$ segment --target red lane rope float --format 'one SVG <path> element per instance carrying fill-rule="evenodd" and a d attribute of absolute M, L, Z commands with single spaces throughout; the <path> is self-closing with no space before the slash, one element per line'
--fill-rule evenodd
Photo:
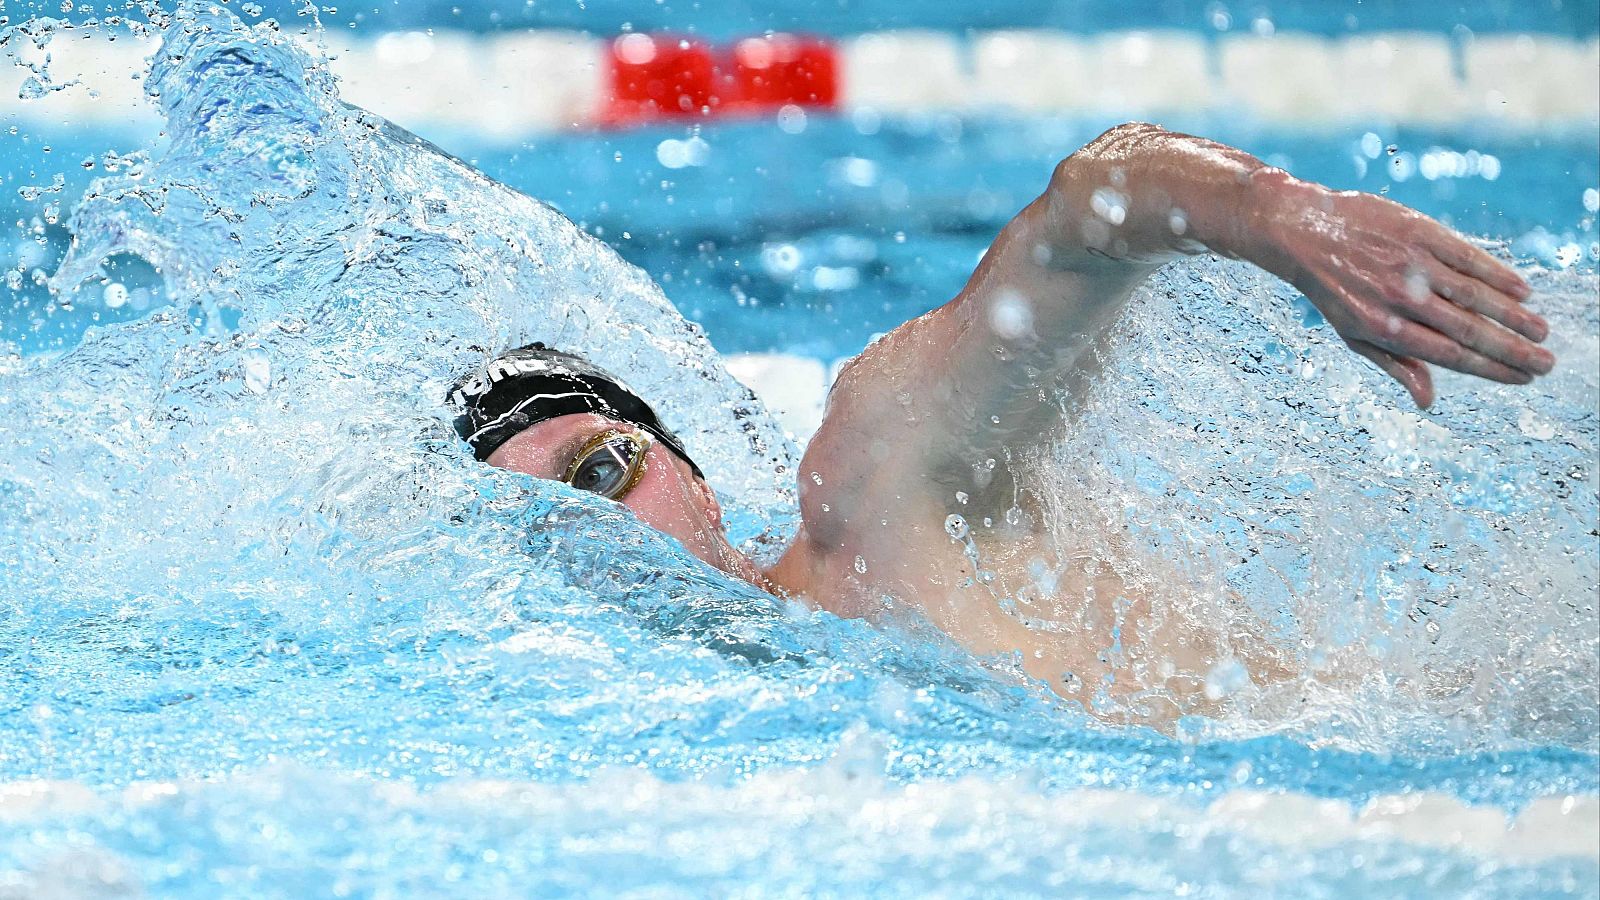
<path fill-rule="evenodd" d="M 657 121 L 763 114 L 787 105 L 833 108 L 839 100 L 839 67 L 836 48 L 824 40 L 785 33 L 741 40 L 731 47 L 715 47 L 690 38 L 636 33 L 624 35 L 611 42 L 606 51 L 607 92 L 598 117 L 600 125 L 619 127 Z"/>
<path fill-rule="evenodd" d="M 737 102 L 762 110 L 791 105 L 831 108 L 836 105 L 839 93 L 837 55 L 833 45 L 817 39 L 784 34 L 738 41 L 733 50 L 734 79 L 739 91 Z"/>

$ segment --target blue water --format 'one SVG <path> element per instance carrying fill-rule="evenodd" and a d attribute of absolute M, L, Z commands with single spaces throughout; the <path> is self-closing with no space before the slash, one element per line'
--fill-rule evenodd
<path fill-rule="evenodd" d="M 1288 842 L 1208 818 L 1204 804 L 1265 789 L 1361 804 L 1378 795 L 1431 791 L 1513 815 L 1535 798 L 1600 790 L 1594 699 L 1596 335 L 1593 223 L 1580 198 L 1597 180 L 1593 136 L 1554 136 L 1541 145 L 1488 133 L 1379 134 L 1412 155 L 1434 146 L 1495 155 L 1499 178 L 1393 179 L 1385 149 L 1359 173 L 1363 134 L 1291 135 L 1220 122 L 1218 135 L 1338 185 L 1380 190 L 1542 258 L 1569 242 L 1588 258 L 1571 268 L 1525 261 L 1566 366 L 1531 395 L 1445 378 L 1446 402 L 1420 426 L 1387 383 L 1301 322 L 1291 292 L 1229 263 L 1174 266 L 1136 305 L 1120 337 L 1123 357 L 1083 415 L 1105 440 L 1064 445 L 1042 479 L 1119 514 L 1145 539 L 1283 615 L 1311 658 L 1340 659 L 1350 680 L 1296 685 L 1303 695 L 1242 697 L 1216 720 L 1187 720 L 1170 732 L 1107 725 L 996 660 L 975 660 L 912 626 L 873 627 L 780 603 L 706 569 L 608 504 L 473 463 L 437 418 L 445 383 L 484 349 L 539 338 L 587 350 L 663 404 L 730 507 L 735 539 L 769 557 L 792 517 L 793 446 L 720 367 L 690 316 L 722 351 L 778 349 L 829 360 L 952 294 L 1005 216 L 1037 190 L 1055 156 L 1097 133 L 1099 122 L 861 124 L 820 119 L 799 136 L 757 123 L 706 129 L 707 167 L 665 171 L 654 148 L 683 130 L 553 139 L 512 151 L 451 145 L 490 176 L 548 199 L 663 283 L 664 293 L 583 230 L 384 123 L 334 104 L 325 75 L 296 51 L 221 17 L 177 26 L 155 72 L 170 136 L 145 162 L 93 184 L 75 162 L 116 138 L 84 133 L 6 142 L 8 185 L 66 177 L 62 194 L 4 200 L 24 223 L 14 241 L 61 290 L 24 283 L 6 303 L 0 376 L 0 784 L 56 782 L 34 807 L 11 798 L 0 815 L 0 891 L 200 896 L 804 893 L 922 895 L 965 883 L 973 893 L 1246 896 L 1593 896 L 1600 888 L 1593 858 L 1512 857 L 1373 835 Z M 33 240 L 31 217 L 55 199 L 71 214 Z M 109 286 L 153 292 L 108 308 Z M 1221 559 L 1237 544 L 1261 550 L 1254 563 Z"/>

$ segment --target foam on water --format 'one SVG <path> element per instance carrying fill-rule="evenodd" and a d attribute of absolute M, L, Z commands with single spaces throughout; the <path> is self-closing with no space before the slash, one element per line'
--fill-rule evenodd
<path fill-rule="evenodd" d="M 1040 466 L 1062 536 L 1088 522 L 1130 525 L 1131 559 L 1179 559 L 1188 584 L 1171 602 L 1233 621 L 1243 614 L 1212 596 L 1240 595 L 1312 674 L 1278 690 L 1235 691 L 1224 716 L 1171 734 L 1107 726 L 1019 676 L 1012 660 L 973 660 L 933 635 L 895 633 L 796 608 L 712 572 L 611 504 L 474 463 L 439 416 L 448 381 L 492 350 L 538 338 L 589 353 L 660 404 L 731 508 L 734 537 L 759 557 L 772 554 L 793 520 L 791 446 L 646 276 L 555 213 L 369 114 L 340 104 L 326 71 L 269 24 L 252 27 L 197 5 L 173 15 L 148 84 L 167 118 L 167 144 L 133 170 L 97 181 L 72 215 L 73 248 L 52 281 L 61 303 L 105 304 L 104 261 L 138 255 L 159 269 L 170 302 L 132 321 L 90 331 L 66 353 L 0 355 L 0 837 L 0 893 L 299 894 L 329 884 L 360 894 L 497 894 L 545 878 L 550 891 L 719 889 L 760 893 L 937 889 L 956 876 L 998 891 L 1296 894 L 1557 893 L 1600 886 L 1591 855 L 1516 850 L 1529 828 L 1558 833 L 1595 792 L 1595 276 L 1533 272 L 1565 366 L 1533 394 L 1447 381 L 1443 416 L 1420 418 L 1322 332 L 1305 333 L 1282 286 L 1213 261 L 1174 267 L 1136 305 L 1079 434 Z M 1462 838 L 1358 825 L 1357 810 L 1420 790 L 1438 792 Z M 1309 809 L 1336 839 L 1270 839 Z"/>

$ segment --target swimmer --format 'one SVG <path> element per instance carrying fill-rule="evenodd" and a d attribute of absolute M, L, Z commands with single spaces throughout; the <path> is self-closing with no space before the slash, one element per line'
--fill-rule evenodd
<path fill-rule="evenodd" d="M 1546 321 L 1523 306 L 1531 289 L 1517 274 L 1446 227 L 1391 200 L 1302 181 L 1233 147 L 1135 122 L 1111 129 L 1057 165 L 1046 190 L 1004 227 L 957 298 L 875 341 L 841 371 L 799 470 L 800 529 L 776 564 L 764 570 L 730 546 L 716 497 L 685 448 L 623 382 L 578 358 L 537 346 L 507 353 L 463 381 L 452 395 L 462 436 L 491 465 L 571 484 L 617 501 L 707 563 L 767 590 L 846 617 L 882 615 L 885 597 L 912 609 L 977 655 L 1016 654 L 1029 674 L 1070 695 L 1072 679 L 1112 686 L 1112 694 L 1167 697 L 1149 717 L 1162 719 L 1201 709 L 1204 677 L 1222 655 L 1244 661 L 1251 677 L 1269 679 L 1285 664 L 1267 649 L 1209 644 L 1166 616 L 1147 615 L 1156 599 L 1149 581 L 1133 584 L 1041 534 L 1038 504 L 1011 465 L 1072 423 L 1071 408 L 1095 378 L 1095 349 L 1138 285 L 1168 260 L 1207 251 L 1252 263 L 1294 285 L 1317 307 L 1348 346 L 1399 382 L 1421 408 L 1436 398 L 1429 366 L 1436 365 L 1507 384 L 1525 384 L 1553 369 Z M 1061 603 L 1118 603 L 1123 659 L 1144 658 L 1155 665 L 1115 665 L 1103 657 L 1103 635 L 1031 628 L 971 591 L 974 577 L 1005 586 L 1036 583 L 1026 569 L 1050 553 Z M 972 531 L 946 519 L 958 511 L 968 523 L 989 520 L 1006 526 Z"/>

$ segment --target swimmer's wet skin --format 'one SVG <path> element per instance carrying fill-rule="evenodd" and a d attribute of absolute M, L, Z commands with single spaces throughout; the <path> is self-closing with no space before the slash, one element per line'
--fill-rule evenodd
<path fill-rule="evenodd" d="M 473 438 L 480 460 L 535 476 L 570 480 L 596 445 L 641 430 L 661 440 L 633 446 L 642 464 L 613 498 L 711 564 L 769 590 L 848 617 L 881 613 L 885 596 L 917 611 L 977 654 L 1018 653 L 1027 672 L 1061 690 L 1061 672 L 1113 684 L 1113 694 L 1160 688 L 1180 706 L 1149 711 L 1155 719 L 1203 709 L 1200 685 L 1220 654 L 1238 656 L 1258 679 L 1272 679 L 1282 665 L 1269 650 L 1199 646 L 1179 621 L 1140 631 L 1152 591 L 1070 563 L 1071 549 L 1047 544 L 1036 503 L 1007 462 L 1045 442 L 1062 424 L 1058 393 L 1078 398 L 1095 378 L 1095 349 L 1138 285 L 1168 260 L 1209 251 L 1252 263 L 1294 285 L 1319 309 L 1347 345 L 1397 380 L 1422 408 L 1435 400 L 1430 364 L 1509 384 L 1526 384 L 1554 367 L 1546 321 L 1522 306 L 1531 290 L 1518 275 L 1438 222 L 1383 198 L 1304 182 L 1229 146 L 1143 124 L 1127 124 L 1107 132 L 1059 164 L 1046 190 L 1003 229 L 958 297 L 876 341 L 844 369 L 800 467 L 800 530 L 776 565 L 763 571 L 728 544 L 715 494 L 646 404 L 622 387 L 599 403 L 551 405 L 534 418 L 507 412 L 527 397 L 500 391 L 491 373 L 527 357 L 509 353 L 463 384 L 479 392 L 454 398 L 472 409 L 494 398 L 491 448 Z M 1027 562 L 1048 553 L 1066 567 L 1057 586 L 1062 596 L 1123 602 L 1123 652 L 1153 661 L 1142 685 L 1098 656 L 1099 643 L 1067 633 L 1036 633 L 992 604 L 974 603 L 960 585 L 975 576 L 966 546 L 946 531 L 947 504 L 957 491 L 965 493 L 964 516 L 1009 523 L 985 535 L 984 559 L 999 583 L 1028 584 Z M 613 377 L 589 367 L 588 376 L 619 385 Z"/>

